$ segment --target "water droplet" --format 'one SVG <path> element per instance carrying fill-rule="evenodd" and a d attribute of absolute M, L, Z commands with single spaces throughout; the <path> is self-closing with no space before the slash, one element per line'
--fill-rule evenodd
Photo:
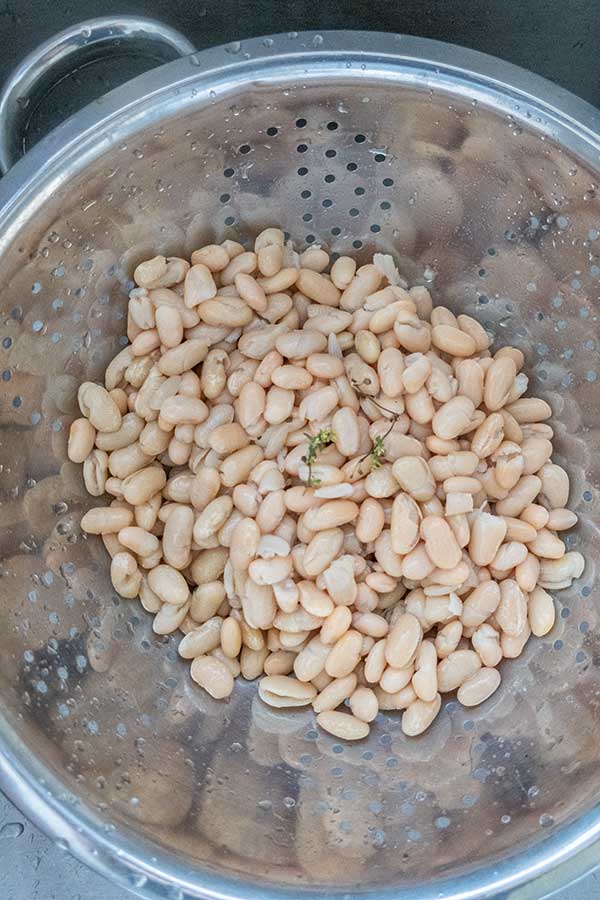
<path fill-rule="evenodd" d="M 226 52 L 233 55 L 237 55 L 241 50 L 242 46 L 240 41 L 233 41 L 226 46 L 225 49 Z"/>
<path fill-rule="evenodd" d="M 16 101 L 18 106 L 22 109 L 27 109 L 30 103 L 30 98 L 25 96 L 19 96 L 21 97 L 17 97 Z"/>
<path fill-rule="evenodd" d="M 273 39 L 269 37 L 263 39 L 263 46 L 267 47 L 268 48 L 272 47 L 274 43 Z"/>
<path fill-rule="evenodd" d="M 0 827 L 0 839 L 17 838 L 21 836 L 24 832 L 24 825 L 18 822 L 10 822 Z"/>
<path fill-rule="evenodd" d="M 89 38 L 91 35 L 91 29 L 88 27 L 83 27 L 81 30 L 81 36 L 85 38 Z"/>
<path fill-rule="evenodd" d="M 148 879 L 145 875 L 138 873 L 133 872 L 128 874 L 128 881 L 135 887 L 139 888 L 144 887 L 147 883 Z"/>
<path fill-rule="evenodd" d="M 547 814 L 542 814 L 539 818 L 539 824 L 543 827 L 551 827 L 554 823 L 554 819 L 551 815 Z"/>
<path fill-rule="evenodd" d="M 316 34 L 313 38 L 312 40 L 312 44 L 314 47 L 318 47 L 322 45 L 324 40 L 322 36 L 320 34 Z"/>
<path fill-rule="evenodd" d="M 298 38 L 298 32 L 296 31 L 289 31 L 287 35 L 288 39 L 293 40 Z"/>

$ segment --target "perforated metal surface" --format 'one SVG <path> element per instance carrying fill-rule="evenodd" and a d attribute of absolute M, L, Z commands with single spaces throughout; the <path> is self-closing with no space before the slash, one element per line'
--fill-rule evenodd
<path fill-rule="evenodd" d="M 343 61 L 324 55 L 271 64 L 280 46 L 267 43 L 249 48 L 234 44 L 199 65 L 228 64 L 262 52 L 272 56 L 253 84 L 235 67 L 209 82 L 188 63 L 175 64 L 177 88 L 154 97 L 151 121 L 140 103 L 136 126 L 113 123 L 105 143 L 84 139 L 68 152 L 68 172 L 50 168 L 8 213 L 0 240 L 2 395 L 0 430 L 2 461 L 0 620 L 0 687 L 8 721 L 22 742 L 65 784 L 59 802 L 86 822 L 77 852 L 90 854 L 86 804 L 102 833 L 133 854 L 131 839 L 144 838 L 144 862 L 197 892 L 221 874 L 281 889 L 394 890 L 415 898 L 443 878 L 455 877 L 474 890 L 478 867 L 495 877 L 511 854 L 558 838 L 559 828 L 594 809 L 598 736 L 595 568 L 598 550 L 597 298 L 600 273 L 596 176 L 590 161 L 598 149 L 590 136 L 577 138 L 582 159 L 560 147 L 568 128 L 521 99 L 494 99 L 491 85 L 458 79 L 443 65 L 404 69 L 390 57 L 346 53 Z M 318 241 L 335 252 L 391 251 L 407 280 L 428 282 L 436 298 L 479 317 L 499 338 L 524 349 L 533 389 L 555 409 L 556 459 L 572 473 L 571 505 L 582 523 L 568 540 L 589 558 L 583 579 L 559 597 L 561 612 L 553 634 L 530 644 L 521 660 L 503 664 L 504 685 L 494 698 L 469 713 L 450 700 L 431 731 L 414 742 L 402 736 L 397 715 L 382 714 L 367 743 L 347 747 L 316 731 L 310 712 L 275 712 L 259 703 L 253 684 L 237 690 L 228 704 L 213 702 L 192 685 L 171 641 L 154 636 L 142 608 L 113 595 L 103 545 L 81 535 L 77 521 L 88 503 L 78 468 L 63 460 L 78 382 L 97 377 L 123 340 L 126 295 L 133 266 L 151 252 L 188 253 L 205 240 L 247 237 L 276 221 L 302 246 Z M 159 890 L 146 870 L 128 883 L 150 894 Z M 321 54 L 324 38 L 311 37 L 307 48 Z M 105 847 L 106 867 L 120 865 Z M 280 39 L 286 52 L 298 37 Z"/>

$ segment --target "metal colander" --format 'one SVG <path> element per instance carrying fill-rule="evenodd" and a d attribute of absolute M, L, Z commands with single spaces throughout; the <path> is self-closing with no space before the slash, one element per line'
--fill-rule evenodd
<path fill-rule="evenodd" d="M 600 696 L 597 589 L 600 441 L 598 412 L 600 249 L 598 113 L 540 79 L 471 52 L 413 38 L 342 32 L 277 36 L 198 53 L 148 73 L 80 113 L 37 146 L 3 181 L 0 191 L 0 491 L 0 770 L 3 786 L 46 830 L 92 865 L 149 897 L 351 897 L 371 891 L 381 898 L 539 897 L 547 892 L 547 869 L 563 861 L 562 881 L 593 865 L 600 815 L 597 809 Z M 133 266 L 153 253 L 187 255 L 203 243 L 232 238 L 248 241 L 264 226 L 284 227 L 300 249 L 314 243 L 366 259 L 375 249 L 393 254 L 404 278 L 428 285 L 437 301 L 475 316 L 496 335 L 497 345 L 511 343 L 525 351 L 531 390 L 554 408 L 555 459 L 569 471 L 579 525 L 566 539 L 588 559 L 583 577 L 557 596 L 559 612 L 553 633 L 528 643 L 522 658 L 502 664 L 503 687 L 481 707 L 469 711 L 449 699 L 431 730 L 416 740 L 404 737 L 396 713 L 380 713 L 368 740 L 349 746 L 316 729 L 311 711 L 279 712 L 260 703 L 255 684 L 238 685 L 229 702 L 215 702 L 191 682 L 173 639 L 157 637 L 141 605 L 115 596 L 103 543 L 80 533 L 79 518 L 95 501 L 86 496 L 79 467 L 66 461 L 66 440 L 81 380 L 99 380 L 108 361 L 125 342 L 125 309 Z"/>

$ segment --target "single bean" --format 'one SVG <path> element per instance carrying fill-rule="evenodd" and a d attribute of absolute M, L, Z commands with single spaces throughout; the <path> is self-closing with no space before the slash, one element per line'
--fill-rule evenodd
<path fill-rule="evenodd" d="M 328 710 L 318 714 L 316 719 L 319 726 L 334 736 L 343 740 L 360 740 L 364 738 L 369 734 L 370 728 L 367 722 L 347 713 Z"/>
<path fill-rule="evenodd" d="M 194 628 L 186 634 L 179 644 L 178 648 L 178 652 L 181 657 L 185 659 L 194 659 L 211 651 L 220 645 L 220 638 L 221 628 L 223 620 L 219 616 L 214 616 L 199 626 Z"/>
<path fill-rule="evenodd" d="M 481 661 L 476 651 L 464 649 L 455 651 L 439 662 L 437 668 L 438 688 L 441 693 L 449 692 L 457 689 L 481 667 Z"/>
<path fill-rule="evenodd" d="M 117 552 L 111 561 L 110 574 L 112 583 L 116 591 L 122 596 L 130 599 L 138 595 L 141 586 L 142 576 L 139 571 L 137 562 L 134 556 L 127 552 Z"/>
<path fill-rule="evenodd" d="M 225 663 L 213 656 L 207 655 L 196 656 L 191 664 L 190 673 L 192 679 L 209 693 L 214 699 L 224 699 L 232 693 L 234 685 L 233 675 Z"/>
<path fill-rule="evenodd" d="M 498 670 L 494 668 L 482 668 L 469 677 L 459 688 L 457 694 L 458 701 L 464 706 L 471 707 L 478 705 L 488 699 L 500 686 L 501 676 Z"/>
<path fill-rule="evenodd" d="M 97 507 L 89 510 L 85 513 L 81 520 L 81 527 L 84 532 L 91 534 L 116 534 L 123 528 L 130 526 L 133 521 L 133 512 L 130 508 L 114 507 Z"/>
<path fill-rule="evenodd" d="M 545 635 L 553 628 L 556 616 L 553 597 L 542 587 L 535 587 L 532 592 L 529 598 L 528 609 L 528 618 L 532 633 L 537 637 L 541 637 Z"/>
<path fill-rule="evenodd" d="M 414 699 L 406 708 L 403 714 L 401 726 L 404 734 L 412 737 L 421 734 L 430 726 L 440 710 L 441 704 L 441 697 L 438 693 L 434 699 L 428 702 L 420 699 Z M 392 707 L 395 708 L 404 708 L 402 707 Z M 414 694 L 411 687 L 411 692 Z"/>
<path fill-rule="evenodd" d="M 293 677 L 282 675 L 271 675 L 261 679 L 258 690 L 260 698 L 268 705 L 278 708 L 306 706 L 316 697 L 317 691 L 312 684 L 302 682 Z"/>
<path fill-rule="evenodd" d="M 103 386 L 90 382 L 84 382 L 79 388 L 77 396 L 79 406 L 84 416 L 98 432 L 105 433 L 117 432 L 122 423 L 122 417 L 118 407 L 108 392 Z"/>

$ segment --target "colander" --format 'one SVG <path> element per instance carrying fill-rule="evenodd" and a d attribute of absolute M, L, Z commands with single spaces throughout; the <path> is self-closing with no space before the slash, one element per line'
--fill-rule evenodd
<path fill-rule="evenodd" d="M 541 897 L 598 864 L 600 705 L 597 581 L 600 451 L 598 408 L 600 253 L 600 114 L 550 83 L 476 52 L 390 33 L 291 33 L 195 53 L 147 73 L 84 109 L 30 151 L 0 184 L 1 559 L 0 600 L 0 769 L 2 786 L 37 823 L 87 863 L 143 896 L 154 898 L 376 898 L 411 900 Z M 586 556 L 586 570 L 571 589 L 558 593 L 558 624 L 546 638 L 531 640 L 521 658 L 503 664 L 503 687 L 481 707 L 467 711 L 450 698 L 430 731 L 415 740 L 402 736 L 398 714 L 380 714 L 368 740 L 349 746 L 317 730 L 310 711 L 278 711 L 261 704 L 254 684 L 238 685 L 229 702 L 215 702 L 191 682 L 172 639 L 156 637 L 140 604 L 118 598 L 110 585 L 108 559 L 100 539 L 84 538 L 77 523 L 89 504 L 79 468 L 66 461 L 66 441 L 80 381 L 100 379 L 109 358 L 124 344 L 126 296 L 135 264 L 153 253 L 187 255 L 204 242 L 250 237 L 273 223 L 285 227 L 300 249 L 313 243 L 366 258 L 376 249 L 391 253 L 408 281 L 427 284 L 438 301 L 475 316 L 496 335 L 497 344 L 515 343 L 526 355 L 532 390 L 554 408 L 555 459 L 569 471 L 579 525 L 566 540 Z M 19 75 L 0 109 L 15 113 L 27 106 Z M 97 32 L 87 22 L 70 42 L 91 43 Z M 123 40 L 127 29 L 120 19 L 111 35 Z"/>

